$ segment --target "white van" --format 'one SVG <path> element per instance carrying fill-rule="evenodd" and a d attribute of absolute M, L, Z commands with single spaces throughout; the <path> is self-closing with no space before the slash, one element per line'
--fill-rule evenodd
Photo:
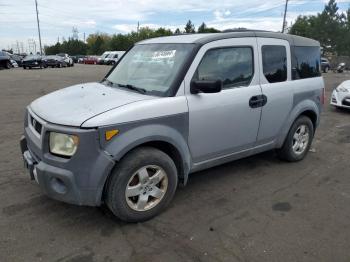
<path fill-rule="evenodd" d="M 125 51 L 113 51 L 105 58 L 104 63 L 104 64 L 108 65 L 112 65 L 116 64 L 117 61 L 124 55 Z"/>

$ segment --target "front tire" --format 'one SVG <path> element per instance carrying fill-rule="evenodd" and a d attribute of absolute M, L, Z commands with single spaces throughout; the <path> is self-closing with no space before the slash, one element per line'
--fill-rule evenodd
<path fill-rule="evenodd" d="M 176 166 L 171 158 L 163 152 L 157 149 L 149 147 L 141 147 L 132 151 L 125 156 L 113 171 L 106 187 L 106 192 L 105 199 L 107 205 L 114 215 L 120 219 L 127 222 L 140 222 L 148 220 L 162 212 L 168 205 L 174 196 L 177 186 L 178 179 Z"/>
<path fill-rule="evenodd" d="M 282 159 L 290 162 L 294 162 L 302 160 L 308 152 L 312 142 L 314 134 L 314 129 L 313 124 L 310 118 L 306 116 L 301 116 L 297 119 L 296 119 L 289 131 L 285 141 L 281 149 L 277 150 L 278 157 Z"/>

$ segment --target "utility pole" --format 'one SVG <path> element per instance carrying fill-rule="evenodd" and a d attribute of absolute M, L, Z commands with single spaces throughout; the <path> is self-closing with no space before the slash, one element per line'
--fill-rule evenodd
<path fill-rule="evenodd" d="M 39 37 L 40 51 L 40 55 L 42 55 L 42 47 L 41 38 L 40 27 L 39 22 L 38 11 L 37 0 L 35 0 L 36 12 L 37 20 L 37 24 Z"/>
<path fill-rule="evenodd" d="M 284 15 L 282 29 L 282 33 L 284 33 L 286 22 L 286 16 L 287 12 L 288 2 L 290 0 L 286 0 L 285 7 Z"/>

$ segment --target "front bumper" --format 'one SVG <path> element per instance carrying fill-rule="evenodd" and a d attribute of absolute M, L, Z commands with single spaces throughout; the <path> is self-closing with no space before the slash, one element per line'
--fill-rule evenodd
<path fill-rule="evenodd" d="M 331 98 L 330 104 L 337 107 L 346 108 L 350 109 L 350 93 L 348 92 L 338 92 L 335 90 L 333 90 Z"/>
<path fill-rule="evenodd" d="M 109 155 L 100 149 L 97 130 L 87 130 L 58 126 L 46 123 L 42 121 L 42 130 L 39 138 L 31 126 L 29 120 L 26 124 L 24 134 L 20 141 L 21 149 L 25 165 L 29 171 L 30 178 L 38 183 L 42 191 L 51 198 L 65 202 L 78 205 L 99 206 L 101 203 L 102 194 L 105 182 L 109 174 L 115 163 Z M 78 135 L 80 140 L 79 146 L 76 154 L 69 159 L 63 158 L 50 154 L 48 147 L 48 135 L 50 131 L 60 132 Z M 41 121 L 36 115 L 35 119 Z"/>

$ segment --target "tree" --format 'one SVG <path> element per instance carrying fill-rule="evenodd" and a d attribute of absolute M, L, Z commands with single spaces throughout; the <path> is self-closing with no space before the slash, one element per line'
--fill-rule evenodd
<path fill-rule="evenodd" d="M 96 34 L 90 34 L 87 39 L 88 53 L 89 54 L 97 55 L 101 55 L 107 49 L 109 41 L 110 41 L 110 36 L 106 34 L 98 33 L 94 33 Z"/>
<path fill-rule="evenodd" d="M 316 15 L 310 16 L 299 16 L 295 22 L 291 27 L 289 33 L 306 37 L 312 38 L 318 40 L 321 44 L 325 51 L 335 53 L 339 55 L 350 55 L 350 30 L 349 21 L 350 7 L 346 13 L 339 13 L 339 9 L 335 1 L 336 0 L 330 0 L 327 5 L 325 5 L 323 12 Z"/>
<path fill-rule="evenodd" d="M 188 33 L 195 33 L 195 29 L 194 24 L 192 24 L 191 20 L 188 20 L 188 21 L 185 27 L 185 32 Z"/>
<path fill-rule="evenodd" d="M 181 34 L 181 32 L 179 28 L 175 28 L 177 29 L 174 31 L 174 34 L 178 35 L 176 34 Z"/>
<path fill-rule="evenodd" d="M 207 27 L 205 23 L 203 22 L 198 28 L 197 32 L 200 33 L 205 33 L 205 31 Z"/>

